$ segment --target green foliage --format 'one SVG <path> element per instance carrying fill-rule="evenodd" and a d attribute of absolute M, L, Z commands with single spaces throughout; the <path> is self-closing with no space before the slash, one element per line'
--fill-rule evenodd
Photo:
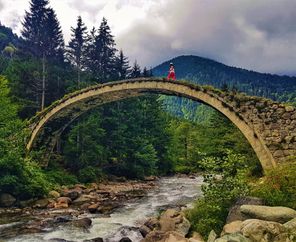
<path fill-rule="evenodd" d="M 105 173 L 132 178 L 142 178 L 148 175 L 166 173 L 170 171 L 169 161 L 167 159 L 167 150 L 169 135 L 166 130 L 167 122 L 166 117 L 161 109 L 161 105 L 157 100 L 157 96 L 146 96 L 148 97 L 134 98 L 109 104 L 95 110 L 77 122 L 66 137 L 67 140 L 64 146 L 64 154 L 66 158 L 66 167 L 79 178 L 83 176 L 79 176 L 80 170 L 89 167 L 100 168 Z M 89 181 L 96 176 L 90 175 Z"/>
<path fill-rule="evenodd" d="M 96 167 L 88 166 L 80 170 L 79 169 L 78 177 L 79 181 L 83 183 L 88 183 L 96 181 L 98 181 L 103 178 L 103 173 L 101 169 Z"/>
<path fill-rule="evenodd" d="M 50 183 L 56 186 L 67 185 L 73 185 L 78 183 L 78 180 L 76 176 L 71 174 L 65 170 L 60 168 L 54 168 L 56 169 L 51 169 L 45 172 L 47 179 Z"/>
<path fill-rule="evenodd" d="M 18 109 L 16 104 L 12 103 L 9 97 L 9 89 L 7 85 L 7 80 L 3 77 L 0 76 L 0 102 L 2 106 L 0 110 L 0 192 L 7 192 L 21 199 L 26 199 L 32 197 L 39 197 L 46 193 L 50 185 L 40 168 L 32 161 L 28 159 L 24 159 L 25 153 L 25 146 L 24 139 L 25 135 L 24 131 L 24 124 L 17 116 Z"/>
<path fill-rule="evenodd" d="M 261 174 L 262 169 L 254 151 L 244 136 L 226 117 L 214 110 L 213 109 L 207 118 L 208 121 L 202 122 L 192 122 L 182 119 L 177 119 L 171 118 L 168 128 L 167 128 L 172 138 L 169 143 L 168 149 L 169 159 L 173 163 L 175 171 L 187 173 L 201 170 L 201 162 L 204 157 L 216 157 L 220 159 L 227 155 L 227 150 L 242 154 L 246 157 L 250 171 L 251 174 Z"/>
<path fill-rule="evenodd" d="M 209 157 L 206 158 L 201 161 L 201 166 L 206 170 L 206 174 L 204 176 L 205 185 L 202 186 L 202 190 L 204 194 L 203 198 L 197 201 L 193 209 L 187 211 L 187 217 L 192 222 L 192 231 L 197 231 L 206 237 L 213 228 L 217 233 L 221 232 L 227 216 L 229 207 L 230 207 L 237 197 L 246 195 L 250 191 L 246 181 L 246 176 L 248 173 L 248 167 L 244 156 L 227 151 L 227 155 L 221 158 Z"/>
<path fill-rule="evenodd" d="M 272 206 L 286 206 L 291 208 L 296 209 L 296 165 L 295 161 L 292 163 L 290 163 L 279 166 L 275 169 L 266 172 L 265 176 L 259 180 L 255 182 L 252 186 L 251 195 L 260 197 L 264 199 L 266 204 Z"/>
<path fill-rule="evenodd" d="M 100 127 L 101 121 L 101 117 L 99 113 L 95 112 L 77 123 L 70 132 L 67 138 L 67 141 L 65 145 L 64 152 L 66 159 L 66 167 L 70 169 L 70 171 L 77 175 L 78 175 L 79 170 L 89 166 L 100 166 L 104 164 L 106 159 L 103 145 L 99 141 L 103 139 L 105 135 L 105 131 Z"/>

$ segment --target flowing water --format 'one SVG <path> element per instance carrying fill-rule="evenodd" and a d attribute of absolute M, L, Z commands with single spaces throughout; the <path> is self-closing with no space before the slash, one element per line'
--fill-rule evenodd
<path fill-rule="evenodd" d="M 90 215 L 83 215 L 92 218 L 92 226 L 89 230 L 85 231 L 81 229 L 68 226 L 62 225 L 49 232 L 36 234 L 23 235 L 4 241 L 10 241 L 21 242 L 26 241 L 30 242 L 49 241 L 54 241 L 53 238 L 63 239 L 67 241 L 81 241 L 101 237 L 107 242 L 118 242 L 123 237 L 129 237 L 134 242 L 140 241 L 143 238 L 136 227 L 140 226 L 148 218 L 157 215 L 160 211 L 170 207 L 190 206 L 194 200 L 202 195 L 201 191 L 202 177 L 196 177 L 194 180 L 187 177 L 178 178 L 176 177 L 160 178 L 158 188 L 155 189 L 149 192 L 147 196 L 134 202 L 129 202 L 125 204 L 125 206 L 113 212 L 110 216 Z"/>

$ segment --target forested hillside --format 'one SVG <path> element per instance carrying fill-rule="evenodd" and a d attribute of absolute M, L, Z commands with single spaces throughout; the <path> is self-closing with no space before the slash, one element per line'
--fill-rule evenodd
<path fill-rule="evenodd" d="M 177 77 L 177 79 L 185 79 L 203 85 L 210 85 L 225 90 L 241 91 L 250 95 L 261 96 L 284 102 L 296 103 L 296 77 L 283 76 L 260 73 L 239 68 L 227 66 L 221 63 L 208 59 L 196 56 L 180 56 L 165 62 L 155 67 L 153 71 L 154 76 L 167 76 L 170 61 L 174 63 Z M 185 117 L 197 121 L 202 121 L 207 120 L 209 115 L 208 108 L 185 99 L 173 97 L 167 97 L 165 101 L 166 106 L 169 111 L 180 117 Z"/>
<path fill-rule="evenodd" d="M 201 169 L 200 162 L 206 157 L 224 157 L 230 150 L 235 153 L 243 153 L 249 163 L 255 168 L 257 160 L 253 151 L 241 133 L 224 117 L 208 107 L 187 101 L 192 106 L 180 109 L 175 100 L 156 95 L 133 98 L 102 106 L 84 115 L 63 133 L 59 152 L 51 156 L 48 168 L 41 170 L 38 165 L 43 153 L 35 152 L 33 158 L 25 159 L 23 127 L 27 124 L 26 120 L 31 118 L 53 102 L 68 93 L 91 85 L 124 79 L 151 76 L 151 71 L 140 66 L 135 59 L 132 66 L 122 50 L 118 50 L 107 19 L 103 18 L 96 27 L 88 29 L 80 16 L 73 20 L 70 40 L 66 44 L 57 16 L 47 0 L 32 1 L 29 9 L 26 13 L 20 38 L 14 35 L 10 29 L 3 26 L 0 29 L 1 34 L 0 44 L 3 48 L 1 54 L 0 83 L 5 89 L 5 93 L 1 93 L 3 100 L 13 107 L 11 118 L 7 120 L 3 119 L 0 131 L 3 153 L 14 149 L 20 163 L 27 169 L 20 169 L 23 180 L 24 190 L 30 191 L 27 196 L 38 196 L 47 191 L 50 186 L 81 182 L 90 182 L 102 179 L 111 175 L 140 178 L 150 175 L 159 175 L 180 172 L 190 173 Z M 230 78 L 231 73 L 218 71 L 223 69 L 232 70 L 231 68 L 218 63 L 197 57 L 179 57 L 174 60 L 178 78 L 183 77 L 193 81 L 206 79 L 210 82 L 198 82 L 204 84 L 214 84 L 210 81 L 219 80 L 224 72 L 224 77 L 220 84 L 223 88 L 235 86 L 236 77 Z M 1 174 L 0 181 L 0 192 L 10 190 L 13 195 L 22 198 L 15 170 L 10 168 L 14 160 L 0 157 Z M 154 69 L 154 75 L 165 75 L 167 70 L 167 63 Z M 12 133 L 8 130 L 15 118 L 20 124 L 19 129 Z M 164 105 L 177 116 L 165 111 Z M 288 83 L 293 83 L 294 79 L 290 77 Z M 199 123 L 191 123 L 193 119 Z"/>

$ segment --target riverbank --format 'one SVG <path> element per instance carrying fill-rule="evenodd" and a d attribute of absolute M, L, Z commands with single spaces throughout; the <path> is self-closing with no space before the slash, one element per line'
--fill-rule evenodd
<path fill-rule="evenodd" d="M 231 207 L 225 224 L 224 224 L 222 232 L 218 234 L 213 230 L 205 237 L 204 237 L 197 231 L 192 230 L 192 225 L 186 217 L 186 212 L 174 209 L 169 209 L 164 212 L 158 217 L 154 217 L 147 220 L 140 228 L 141 234 L 145 237 L 141 242 L 221 242 L 296 242 L 296 210 L 287 207 L 271 206 L 264 206 L 262 199 L 254 197 L 243 197 L 238 199 L 236 203 Z"/>
<path fill-rule="evenodd" d="M 143 181 L 106 181 L 102 183 L 93 183 L 88 186 L 80 184 L 70 187 L 54 190 L 49 193 L 49 197 L 37 200 L 20 201 L 19 207 L 5 208 L 0 208 L 0 238 L 7 238 L 15 234 L 25 234 L 45 232 L 63 223 L 74 223 L 74 226 L 84 228 L 88 227 L 89 220 L 79 220 L 80 215 L 86 217 L 88 213 L 95 214 L 109 215 L 115 209 L 122 207 L 124 203 L 133 201 L 145 197 L 150 190 L 157 188 L 157 177 L 150 177 Z"/>
<path fill-rule="evenodd" d="M 40 208 L 46 204 L 40 201 L 36 201 L 33 207 L 20 209 L 4 209 L 11 210 L 7 215 L 1 214 L 2 220 L 6 217 L 7 221 L 0 226 L 0 238 L 6 241 L 54 241 L 55 238 L 64 239 L 64 241 L 82 241 L 99 237 L 106 238 L 110 241 L 118 241 L 123 237 L 127 236 L 136 241 L 142 237 L 138 228 L 148 218 L 155 215 L 169 207 L 184 207 L 189 203 L 193 202 L 198 196 L 201 196 L 200 187 L 202 183 L 202 177 L 195 177 L 181 176 L 155 179 L 151 177 L 143 182 L 136 181 L 116 182 L 109 182 L 102 184 L 93 184 L 89 187 L 77 186 L 67 188 L 60 192 L 60 197 L 54 198 L 50 198 L 45 208 Z M 72 202 L 67 203 L 58 202 L 65 199 Z M 72 200 L 77 194 L 78 192 L 80 196 Z M 57 206 L 52 208 L 48 208 L 48 206 Z M 68 205 L 67 209 L 62 207 Z"/>

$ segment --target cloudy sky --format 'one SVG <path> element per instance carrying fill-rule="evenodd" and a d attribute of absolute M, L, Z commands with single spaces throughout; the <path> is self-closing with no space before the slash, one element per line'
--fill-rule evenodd
<path fill-rule="evenodd" d="M 77 16 L 81 15 L 88 28 L 98 27 L 104 15 L 107 19 L 117 44 L 117 49 L 122 48 L 132 63 L 136 58 L 141 66 L 154 66 L 178 55 L 191 54 L 210 58 L 232 66 L 236 66 L 263 72 L 268 72 L 282 74 L 296 75 L 296 0 L 50 0 L 50 4 L 56 12 L 62 26 L 66 41 L 70 38 L 70 26 L 75 26 Z M 21 24 L 25 11 L 29 9 L 29 0 L 0 0 L 0 23 L 13 28 L 18 34 L 21 28 Z"/>

